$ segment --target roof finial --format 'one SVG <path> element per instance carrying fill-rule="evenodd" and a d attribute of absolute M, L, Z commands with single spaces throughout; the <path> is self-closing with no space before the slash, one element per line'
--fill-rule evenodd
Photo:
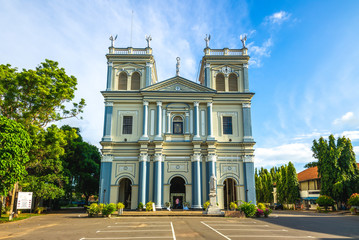
<path fill-rule="evenodd" d="M 244 49 L 245 48 L 246 48 L 245 44 L 247 39 L 247 35 L 244 35 L 244 38 L 241 34 L 240 36 L 240 39 L 242 43 Z"/>
<path fill-rule="evenodd" d="M 146 34 L 145 38 L 147 42 L 147 48 L 150 48 L 150 43 L 152 40 L 152 39 L 151 35 L 147 36 Z"/>
<path fill-rule="evenodd" d="M 111 47 L 113 48 L 114 47 L 114 43 L 117 38 L 117 35 L 114 37 L 111 35 L 109 39 L 111 42 Z"/>
<path fill-rule="evenodd" d="M 177 60 L 176 69 L 176 76 L 179 76 L 180 66 L 180 57 L 177 57 L 176 60 Z"/>
<path fill-rule="evenodd" d="M 206 44 L 206 48 L 209 48 L 209 42 L 211 38 L 211 37 L 210 33 L 207 37 L 207 33 L 206 36 L 204 40 L 205 40 Z"/>

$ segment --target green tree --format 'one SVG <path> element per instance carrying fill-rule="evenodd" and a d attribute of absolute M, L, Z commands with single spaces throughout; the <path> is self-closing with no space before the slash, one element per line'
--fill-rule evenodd
<path fill-rule="evenodd" d="M 299 185 L 296 170 L 294 166 L 291 162 L 289 162 L 287 168 L 286 175 L 287 173 L 286 180 L 286 186 L 287 190 L 286 191 L 286 195 L 287 203 L 293 204 L 298 198 L 299 200 Z"/>
<path fill-rule="evenodd" d="M 281 166 L 279 173 L 277 177 L 277 194 L 278 202 L 283 203 L 287 203 L 287 188 L 286 184 L 287 180 L 287 165 L 283 165 L 285 166 Z"/>
<path fill-rule="evenodd" d="M 22 180 L 26 174 L 25 165 L 29 161 L 28 152 L 31 145 L 31 141 L 29 136 L 22 125 L 3 116 L 0 116 L 0 195 L 6 195 L 11 189 L 15 183 Z M 2 206 L 1 201 L 0 206 Z M 1 217 L 1 210 L 0 215 Z"/>
<path fill-rule="evenodd" d="M 64 137 L 66 133 L 54 126 L 44 129 L 48 124 L 55 121 L 76 116 L 83 111 L 85 104 L 83 98 L 77 103 L 72 101 L 76 90 L 77 80 L 74 76 L 68 76 L 63 68 L 59 68 L 57 61 L 46 60 L 42 63 L 34 70 L 28 70 L 24 69 L 20 72 L 8 65 L 0 65 L 0 114 L 23 124 L 25 128 L 29 133 L 33 143 L 30 152 L 30 160 L 26 165 L 26 169 L 29 174 L 21 183 L 24 189 L 34 191 L 34 195 L 38 198 L 54 198 L 63 195 L 62 187 L 66 179 L 63 175 L 63 171 L 62 162 L 58 159 L 64 152 L 63 148 L 66 144 Z M 72 103 L 73 107 L 69 109 L 67 107 Z"/>
<path fill-rule="evenodd" d="M 70 180 L 69 185 L 67 188 L 71 194 L 73 190 L 80 196 L 84 195 L 85 197 L 86 205 L 88 205 L 88 200 L 90 196 L 98 194 L 98 190 L 100 170 L 101 155 L 97 147 L 83 141 L 78 128 L 72 128 L 66 125 L 60 128 L 66 131 L 72 130 L 77 132 L 77 138 L 68 140 L 68 145 L 65 147 L 66 153 L 62 158 L 63 164 L 66 170 Z M 74 189 L 70 188 L 74 185 Z"/>
<path fill-rule="evenodd" d="M 65 152 L 64 148 L 67 144 L 67 139 L 71 139 L 77 137 L 76 131 L 66 131 L 59 129 L 56 125 L 52 125 L 46 129 L 36 127 L 32 127 L 33 145 L 30 152 L 30 160 L 26 166 L 26 168 L 28 175 L 20 184 L 24 191 L 34 192 L 35 201 L 35 207 L 41 198 L 46 199 L 53 199 L 58 198 L 64 195 L 63 186 L 68 182 L 67 178 L 64 174 L 62 163 L 60 158 Z"/>
<path fill-rule="evenodd" d="M 318 162 L 314 161 L 312 162 L 310 162 L 305 165 L 304 164 L 304 168 L 308 168 L 315 167 L 318 165 Z"/>
<path fill-rule="evenodd" d="M 59 68 L 57 62 L 45 59 L 45 62 L 41 63 L 35 70 L 28 70 L 24 69 L 19 73 L 16 68 L 12 68 L 11 65 L 0 65 L 0 114 L 23 124 L 27 130 L 32 125 L 43 127 L 49 123 L 55 121 L 76 116 L 83 111 L 85 104 L 84 98 L 78 103 L 73 103 L 73 109 L 67 109 L 66 107 L 73 99 L 77 83 L 77 79 L 73 76 L 68 76 L 63 68 Z"/>
<path fill-rule="evenodd" d="M 334 136 L 330 134 L 328 141 L 321 137 L 318 141 L 314 139 L 312 148 L 313 156 L 318 159 L 318 174 L 321 179 L 321 195 L 326 195 L 331 197 L 338 202 L 345 202 L 349 198 L 351 194 L 358 190 L 358 170 L 355 158 L 355 156 L 350 139 L 344 137 L 340 137 L 336 140 Z"/>

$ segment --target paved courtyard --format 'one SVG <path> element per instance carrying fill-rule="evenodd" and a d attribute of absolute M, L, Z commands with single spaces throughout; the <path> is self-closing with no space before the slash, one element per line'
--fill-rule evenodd
<path fill-rule="evenodd" d="M 274 214 L 269 218 L 238 219 L 234 218 L 212 217 L 177 217 L 173 216 L 151 217 L 142 216 L 111 218 L 87 218 L 85 214 L 74 213 L 54 214 L 50 214 L 32 218 L 22 221 L 5 224 L 0 224 L 0 239 L 66 239 L 87 240 L 154 239 L 359 239 L 359 217 L 327 214 L 321 214 L 289 212 L 279 212 Z"/>

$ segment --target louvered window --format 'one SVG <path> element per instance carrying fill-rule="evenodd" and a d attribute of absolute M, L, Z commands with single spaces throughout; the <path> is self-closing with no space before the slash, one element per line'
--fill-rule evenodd
<path fill-rule="evenodd" d="M 236 91 L 237 93 L 238 89 L 238 85 L 237 76 L 234 74 L 230 74 L 229 77 L 229 91 Z"/>
<path fill-rule="evenodd" d="M 223 120 L 223 134 L 233 134 L 232 125 L 232 117 L 227 117 L 229 116 L 225 117 L 224 115 Z"/>
<path fill-rule="evenodd" d="M 177 116 L 173 118 L 173 134 L 183 134 L 183 119 L 179 116 Z"/>
<path fill-rule="evenodd" d="M 216 79 L 216 90 L 219 91 L 225 91 L 225 86 L 224 75 L 222 74 L 217 74 Z"/>
<path fill-rule="evenodd" d="M 138 72 L 134 72 L 131 77 L 131 90 L 139 90 L 140 88 L 140 74 Z"/>
<path fill-rule="evenodd" d="M 127 90 L 127 74 L 125 72 L 121 72 L 119 78 L 119 90 Z"/>
<path fill-rule="evenodd" d="M 132 116 L 124 116 L 123 119 L 123 134 L 132 134 L 133 118 Z"/>

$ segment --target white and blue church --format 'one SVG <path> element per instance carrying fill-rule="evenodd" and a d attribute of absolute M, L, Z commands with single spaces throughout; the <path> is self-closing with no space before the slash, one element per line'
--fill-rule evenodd
<path fill-rule="evenodd" d="M 198 79 L 189 80 L 180 76 L 180 59 L 177 58 L 176 74 L 170 79 L 157 79 L 156 63 L 150 43 L 151 38 L 147 38 L 147 48 L 115 48 L 111 36 L 112 43 L 106 56 L 108 65 L 106 90 L 101 92 L 104 98 L 105 108 L 103 135 L 101 142 L 102 148 L 101 173 L 99 191 L 99 203 L 124 203 L 126 209 L 136 209 L 140 203 L 154 202 L 156 207 L 160 209 L 169 204 L 174 208 L 182 209 L 185 204 L 194 209 L 200 209 L 209 198 L 209 181 L 213 174 L 217 180 L 217 200 L 221 209 L 228 209 L 230 202 L 242 200 L 256 202 L 254 178 L 254 140 L 252 136 L 251 115 L 251 100 L 254 95 L 249 89 L 248 68 L 249 58 L 244 40 L 242 49 L 211 49 L 207 38 Z"/>

